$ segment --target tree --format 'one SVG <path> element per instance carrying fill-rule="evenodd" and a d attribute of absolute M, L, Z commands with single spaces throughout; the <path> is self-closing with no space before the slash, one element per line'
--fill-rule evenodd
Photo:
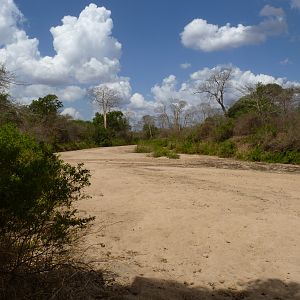
<path fill-rule="evenodd" d="M 157 129 L 155 125 L 155 117 L 148 115 L 146 115 L 142 117 L 143 129 L 148 139 L 149 138 L 153 138 L 155 133 L 156 133 Z"/>
<path fill-rule="evenodd" d="M 10 84 L 14 82 L 14 78 L 13 74 L 8 71 L 3 64 L 0 63 L 0 92 L 5 92 L 3 91 L 7 90 L 10 85 Z"/>
<path fill-rule="evenodd" d="M 157 118 L 159 125 L 157 125 L 161 128 L 165 129 L 170 127 L 170 121 L 169 116 L 167 110 L 167 105 L 164 103 L 160 103 L 158 107 L 155 110 L 155 111 L 157 114 Z"/>
<path fill-rule="evenodd" d="M 96 113 L 92 123 L 95 125 L 95 135 L 94 137 L 97 144 L 101 146 L 111 146 L 113 138 L 120 138 L 126 140 L 129 138 L 128 133 L 130 126 L 127 119 L 121 111 L 113 111 L 107 113 L 107 120 L 108 128 L 104 128 L 103 122 L 104 118 L 104 114 Z"/>
<path fill-rule="evenodd" d="M 46 117 L 50 115 L 56 115 L 63 106 L 62 102 L 60 101 L 56 95 L 54 95 L 50 94 L 46 96 L 41 98 L 38 98 L 38 100 L 33 100 L 31 104 L 30 103 L 29 108 L 33 113 L 42 117 Z"/>
<path fill-rule="evenodd" d="M 105 85 L 101 85 L 95 87 L 90 90 L 90 95 L 92 102 L 96 104 L 100 109 L 103 114 L 103 125 L 106 130 L 107 127 L 107 115 L 111 110 L 112 108 L 116 107 L 119 103 L 121 99 L 119 94 L 116 90 L 112 89 Z"/>
<path fill-rule="evenodd" d="M 36 136 L 38 140 L 46 142 L 55 145 L 59 141 L 59 137 L 66 135 L 66 129 L 61 120 L 64 116 L 60 116 L 59 112 L 63 105 L 56 95 L 48 95 L 33 101 L 28 107 L 29 113 L 27 117 L 27 123 L 24 125 L 27 126 L 26 131 L 30 131 Z"/>
<path fill-rule="evenodd" d="M 181 127 L 181 115 L 184 108 L 186 107 L 187 103 L 186 101 L 178 99 L 171 99 L 170 102 L 170 107 L 173 117 L 173 128 L 179 131 L 180 131 Z"/>
<path fill-rule="evenodd" d="M 211 99 L 217 102 L 220 106 L 225 116 L 227 116 L 227 110 L 224 101 L 224 97 L 225 93 L 228 88 L 232 74 L 232 69 L 225 68 L 217 71 L 214 71 L 212 75 L 206 80 L 199 85 L 197 90 L 196 93 L 204 93 L 208 95 L 210 99 Z"/>

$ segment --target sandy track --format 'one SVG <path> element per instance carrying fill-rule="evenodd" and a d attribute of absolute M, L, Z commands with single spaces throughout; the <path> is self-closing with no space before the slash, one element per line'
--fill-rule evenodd
<path fill-rule="evenodd" d="M 182 155 L 180 160 L 170 160 L 165 158 L 155 159 L 142 154 L 133 153 L 134 146 L 95 149 L 62 153 L 61 158 L 70 163 L 84 162 L 86 168 L 90 169 L 92 174 L 91 185 L 88 191 L 92 198 L 80 204 L 80 212 L 97 216 L 91 235 L 87 236 L 86 245 L 92 245 L 86 253 L 87 258 L 97 261 L 98 266 L 109 269 L 119 275 L 118 282 L 130 285 L 132 295 L 127 299 L 293 299 L 300 299 L 300 167 L 291 166 L 255 164 L 211 157 Z M 211 296 L 210 291 L 220 291 L 215 296 Z"/>

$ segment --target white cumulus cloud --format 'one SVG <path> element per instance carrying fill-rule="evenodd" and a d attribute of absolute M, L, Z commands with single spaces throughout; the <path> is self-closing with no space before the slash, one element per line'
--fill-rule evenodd
<path fill-rule="evenodd" d="M 64 109 L 61 113 L 61 115 L 70 116 L 74 119 L 80 119 L 81 117 L 80 113 L 74 108 L 72 107 L 68 107 Z"/>
<path fill-rule="evenodd" d="M 157 84 L 151 89 L 152 93 L 151 100 L 146 100 L 143 95 L 137 93 L 132 96 L 128 108 L 138 113 L 135 115 L 140 117 L 147 114 L 151 115 L 155 115 L 155 109 L 162 103 L 167 104 L 171 103 L 171 99 L 176 99 L 185 100 L 188 104 L 187 108 L 194 107 L 204 102 L 210 101 L 205 94 L 195 94 L 198 86 L 212 75 L 212 74 L 221 70 L 225 67 L 232 69 L 232 76 L 230 82 L 230 88 L 226 90 L 225 99 L 226 106 L 237 100 L 243 95 L 242 90 L 246 87 L 253 87 L 259 82 L 263 84 L 276 83 L 284 87 L 296 86 L 300 87 L 300 82 L 289 81 L 285 78 L 271 76 L 266 74 L 256 74 L 249 70 L 242 70 L 235 66 L 230 65 L 228 66 L 219 65 L 212 68 L 204 68 L 193 73 L 189 77 L 186 81 L 179 83 L 177 79 L 174 75 L 171 75 L 162 80 L 161 84 Z M 218 107 L 217 103 L 211 101 L 212 106 Z"/>
<path fill-rule="evenodd" d="M 122 96 L 126 94 L 127 99 L 130 88 L 129 78 L 119 77 L 121 52 L 122 48 L 121 44 L 112 36 L 113 22 L 111 18 L 111 12 L 104 7 L 99 7 L 94 4 L 87 5 L 77 17 L 73 16 L 62 17 L 61 24 L 50 29 L 53 39 L 54 56 L 42 56 L 39 51 L 39 41 L 35 38 L 30 38 L 20 24 L 23 16 L 13 0 L 0 0 L 0 62 L 4 63 L 8 69 L 17 75 L 18 80 L 31 85 L 24 88 L 23 97 L 19 88 L 12 88 L 12 95 L 26 102 L 35 97 L 38 91 L 46 91 L 52 93 L 58 93 L 64 101 L 75 101 L 85 96 L 85 90 L 82 86 L 88 87 L 93 85 L 106 83 L 117 86 L 122 90 Z"/>
<path fill-rule="evenodd" d="M 181 38 L 182 44 L 186 47 L 207 52 L 241 47 L 247 45 L 255 45 L 264 42 L 268 37 L 283 34 L 287 29 L 287 25 L 284 11 L 281 8 L 277 8 L 267 5 L 261 10 L 260 15 L 265 19 L 257 25 L 247 26 L 239 23 L 237 26 L 233 26 L 229 23 L 223 26 L 219 26 L 214 24 L 209 24 L 205 19 L 195 19 L 187 25 L 185 26 L 184 30 L 181 34 Z"/>

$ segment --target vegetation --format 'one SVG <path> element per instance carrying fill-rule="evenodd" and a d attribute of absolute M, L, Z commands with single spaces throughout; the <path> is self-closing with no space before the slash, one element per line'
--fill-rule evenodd
<path fill-rule="evenodd" d="M 107 123 L 107 128 L 104 127 L 103 118 L 103 114 L 96 113 L 95 118 L 91 121 L 75 120 L 68 116 L 64 116 L 60 114 L 63 105 L 56 95 L 49 95 L 32 101 L 31 105 L 20 105 L 13 102 L 8 94 L 0 94 L 0 107 L 1 111 L 0 120 L 0 125 L 11 124 L 17 127 L 23 132 L 35 137 L 39 141 L 51 145 L 53 151 L 60 151 L 77 150 L 87 148 L 102 146 L 110 146 L 130 144 L 132 140 L 129 123 L 121 111 L 114 111 L 106 113 Z"/>
<path fill-rule="evenodd" d="M 154 157 L 166 157 L 172 159 L 177 159 L 180 157 L 179 156 L 169 144 L 167 140 L 162 139 L 160 140 L 158 139 L 156 140 L 140 141 L 136 147 L 136 152 L 139 153 L 149 153 Z"/>
<path fill-rule="evenodd" d="M 215 155 L 253 161 L 300 164 L 300 101 L 299 90 L 295 88 L 283 88 L 276 84 L 258 85 L 254 88 L 247 90 L 247 94 L 234 103 L 231 107 L 212 113 L 207 108 L 204 114 L 202 109 L 195 108 L 192 116 L 189 111 L 180 111 L 178 117 L 174 119 L 171 106 L 169 115 L 167 107 L 161 108 L 156 116 L 147 116 L 147 122 L 144 121 L 142 142 L 138 145 L 137 151 L 152 152 L 162 152 L 166 149 L 179 153 Z M 229 72 L 219 74 L 221 79 L 225 76 L 225 84 L 229 79 Z M 169 122 L 168 128 L 161 126 L 162 117 Z M 152 136 L 149 135 L 149 120 L 151 120 Z M 178 123 L 178 120 L 185 120 L 190 117 L 190 122 Z M 203 114 L 203 122 L 196 122 L 202 118 L 194 114 Z M 207 94 L 210 86 L 207 82 L 205 86 Z M 216 87 L 216 91 L 223 95 L 223 91 Z"/>
<path fill-rule="evenodd" d="M 86 198 L 86 195 L 82 192 L 85 187 L 89 185 L 89 171 L 85 169 L 81 165 L 73 166 L 65 163 L 56 156 L 46 144 L 39 143 L 27 135 L 23 134 L 16 128 L 11 125 L 5 125 L 0 128 L 0 255 L 0 290 L 5 291 L 8 286 L 14 286 L 19 280 L 33 274 L 45 274 L 68 264 L 71 259 L 70 252 L 82 229 L 87 228 L 94 217 L 80 217 L 74 207 L 75 202 Z M 10 298 L 5 292 L 1 297 Z"/>

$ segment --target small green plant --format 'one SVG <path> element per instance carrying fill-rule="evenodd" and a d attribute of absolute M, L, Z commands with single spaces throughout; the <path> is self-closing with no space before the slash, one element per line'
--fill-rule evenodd
<path fill-rule="evenodd" d="M 149 146 L 144 145 L 142 144 L 138 144 L 135 149 L 135 152 L 138 153 L 150 153 L 152 152 L 152 148 Z"/>

